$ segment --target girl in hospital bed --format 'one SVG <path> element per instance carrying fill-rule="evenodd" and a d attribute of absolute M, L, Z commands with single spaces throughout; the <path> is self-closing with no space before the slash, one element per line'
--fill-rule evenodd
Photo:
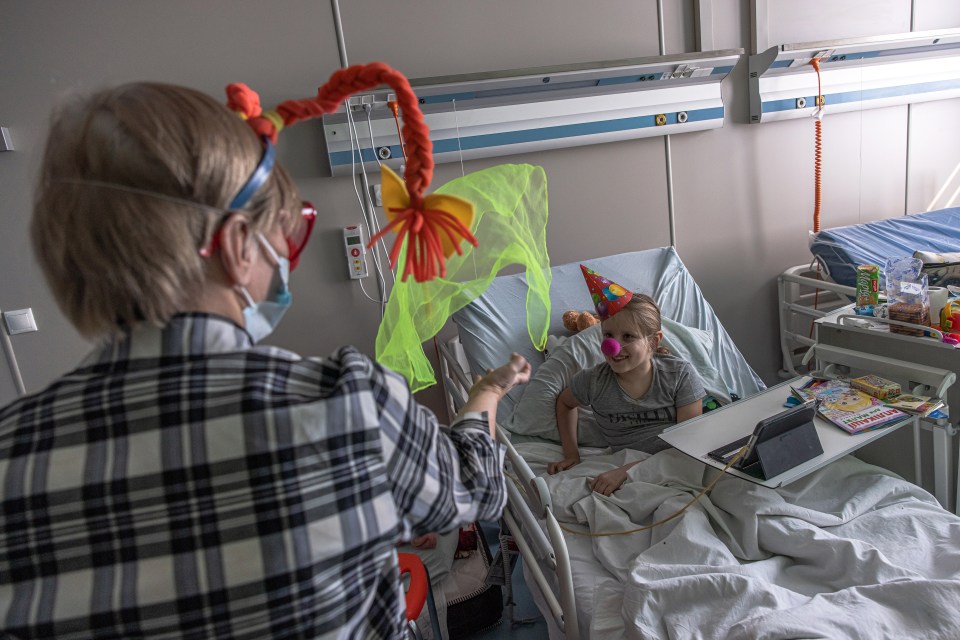
<path fill-rule="evenodd" d="M 557 399 L 557 421 L 564 459 L 548 464 L 548 472 L 554 474 L 580 463 L 577 435 L 579 406 L 591 406 L 602 434 L 614 451 L 627 448 L 655 453 L 669 446 L 657 437 L 666 427 L 700 415 L 705 392 L 701 379 L 691 364 L 678 357 L 657 352 L 663 336 L 659 308 L 652 298 L 644 294 L 632 293 L 581 265 L 589 289 L 601 320 L 603 340 L 601 346 L 605 361 L 594 368 L 578 372 Z M 623 484 L 634 462 L 599 475 L 591 485 L 592 490 L 608 496 Z"/>

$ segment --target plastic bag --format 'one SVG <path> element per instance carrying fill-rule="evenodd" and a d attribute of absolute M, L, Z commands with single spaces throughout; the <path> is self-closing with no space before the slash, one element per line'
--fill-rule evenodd
<path fill-rule="evenodd" d="M 930 326 L 929 290 L 927 275 L 922 272 L 923 263 L 920 259 L 909 257 L 887 259 L 884 269 L 889 317 L 894 320 L 925 326 Z M 891 324 L 891 332 L 919 336 L 925 333 L 921 330 Z"/>

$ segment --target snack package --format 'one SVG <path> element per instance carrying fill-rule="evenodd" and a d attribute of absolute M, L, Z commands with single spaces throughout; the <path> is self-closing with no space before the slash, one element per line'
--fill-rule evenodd
<path fill-rule="evenodd" d="M 887 259 L 884 270 L 889 314 L 890 319 L 926 326 L 930 326 L 928 279 L 926 274 L 922 273 L 923 262 L 916 258 L 904 257 Z M 923 330 L 891 325 L 891 332 L 909 335 L 920 336 L 924 335 Z"/>
<path fill-rule="evenodd" d="M 890 397 L 897 396 L 901 393 L 901 386 L 897 383 L 873 374 L 863 376 L 851 379 L 850 383 L 852 387 L 864 392 L 871 396 L 881 400 L 885 400 Z"/>
<path fill-rule="evenodd" d="M 858 308 L 871 306 L 875 306 L 879 301 L 879 277 L 880 269 L 879 265 L 871 264 L 862 264 L 857 266 L 856 271 L 856 305 Z"/>

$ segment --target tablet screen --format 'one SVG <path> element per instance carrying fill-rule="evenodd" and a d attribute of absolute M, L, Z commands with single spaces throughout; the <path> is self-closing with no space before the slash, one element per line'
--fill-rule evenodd
<path fill-rule="evenodd" d="M 816 412 L 816 406 L 814 402 L 809 402 L 792 408 L 758 422 L 750 439 L 751 444 L 750 448 L 734 466 L 739 469 L 746 467 L 758 462 L 756 447 L 758 443 L 777 437 L 795 428 L 813 420 Z"/>

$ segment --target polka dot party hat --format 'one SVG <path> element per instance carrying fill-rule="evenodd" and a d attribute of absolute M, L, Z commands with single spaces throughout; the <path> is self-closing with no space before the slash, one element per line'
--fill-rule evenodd
<path fill-rule="evenodd" d="M 602 276 L 582 264 L 580 266 L 588 288 L 600 319 L 605 320 L 621 310 L 633 297 L 632 292 Z"/>

